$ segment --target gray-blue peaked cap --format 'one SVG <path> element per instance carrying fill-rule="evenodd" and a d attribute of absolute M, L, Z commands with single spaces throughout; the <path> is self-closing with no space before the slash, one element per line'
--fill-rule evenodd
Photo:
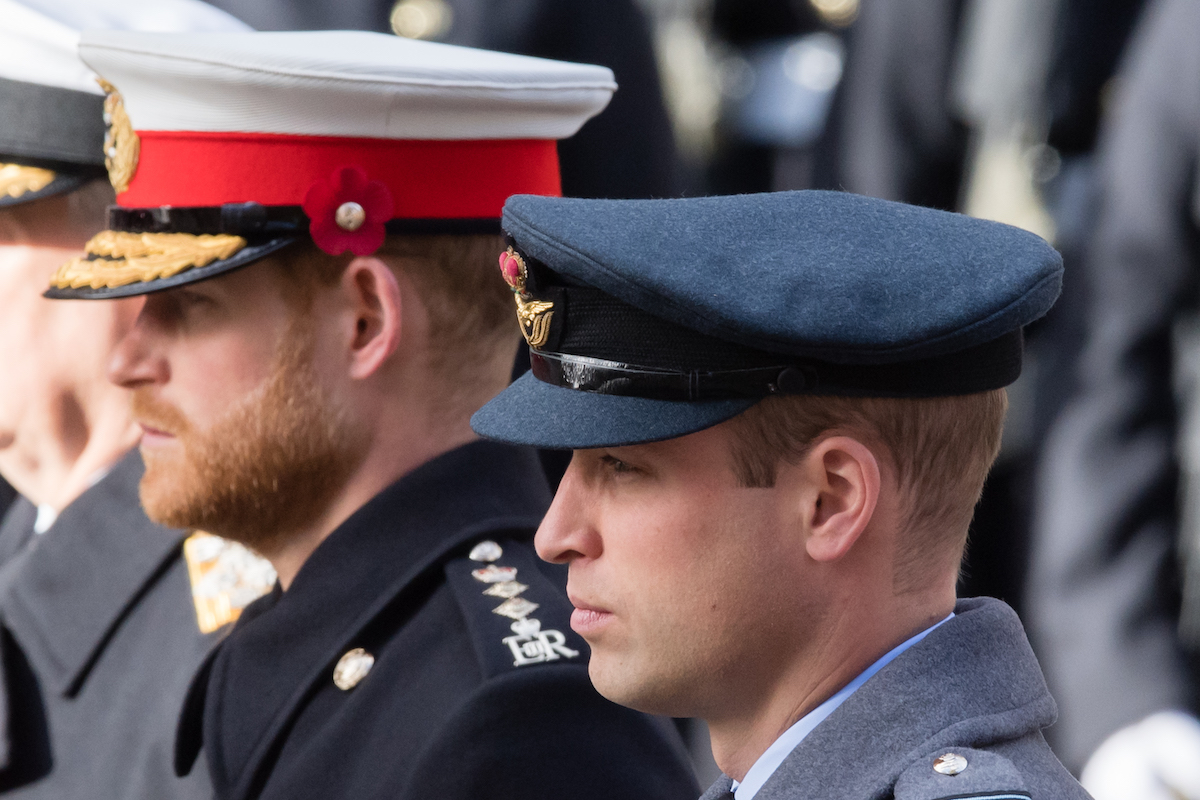
<path fill-rule="evenodd" d="M 472 417 L 473 429 L 489 438 L 550 448 L 589 448 L 648 442 L 685 435 L 727 420 L 771 394 L 916 397 L 967 394 L 1006 386 L 1020 374 L 1021 329 L 1047 312 L 1061 291 L 1062 257 L 1039 236 L 1004 224 L 840 192 L 800 191 L 763 194 L 666 200 L 601 200 L 516 196 L 506 203 L 502 223 L 511 245 L 500 266 L 516 296 L 521 328 L 531 346 L 531 370 Z"/>

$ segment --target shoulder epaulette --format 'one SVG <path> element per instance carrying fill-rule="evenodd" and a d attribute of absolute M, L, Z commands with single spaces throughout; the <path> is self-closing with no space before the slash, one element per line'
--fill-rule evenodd
<path fill-rule="evenodd" d="M 1031 796 L 1020 773 L 1010 760 L 993 752 L 963 747 L 951 747 L 937 750 L 920 758 L 904 771 L 897 780 L 893 793 L 894 800 L 946 800 L 953 798 L 976 800 L 1031 800 Z"/>
<path fill-rule="evenodd" d="M 577 663 L 586 664 L 588 653 L 586 644 L 569 626 L 572 607 L 563 593 L 538 567 L 531 544 L 508 539 L 488 540 L 475 543 L 468 556 L 448 561 L 444 567 L 447 579 L 462 610 L 483 674 L 488 678 L 510 671 L 546 664 Z"/>

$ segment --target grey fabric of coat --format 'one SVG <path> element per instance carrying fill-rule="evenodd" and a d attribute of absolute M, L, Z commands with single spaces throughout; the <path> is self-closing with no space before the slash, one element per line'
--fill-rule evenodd
<path fill-rule="evenodd" d="M 33 506 L 18 499 L 0 532 L 0 655 L 0 795 L 6 798 L 45 798 L 49 800 L 198 800 L 211 797 L 211 786 L 203 769 L 183 781 L 174 775 L 171 758 L 176 720 L 190 679 L 214 640 L 199 631 L 181 546 L 185 533 L 154 525 L 141 510 L 137 488 L 144 467 L 136 451 L 123 458 L 106 477 L 68 506 L 45 534 L 32 534 Z"/>
<path fill-rule="evenodd" d="M 955 616 L 895 659 L 864 684 L 797 746 L 760 790 L 754 800 L 863 800 L 889 798 L 896 800 L 940 800 L 944 798 L 977 798 L 981 800 L 1085 800 L 1089 797 L 1051 752 L 1040 731 L 1054 721 L 1057 712 L 1017 615 L 1003 602 L 986 597 L 958 601 Z M 966 768 L 952 776 L 934 770 L 935 761 L 950 752 L 966 759 Z M 701 799 L 716 800 L 729 792 L 730 779 L 723 776 Z"/>

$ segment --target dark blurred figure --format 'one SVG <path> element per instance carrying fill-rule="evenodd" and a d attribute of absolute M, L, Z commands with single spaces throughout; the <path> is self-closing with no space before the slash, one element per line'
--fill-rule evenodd
<path fill-rule="evenodd" d="M 351 29 L 391 32 L 394 26 L 414 36 L 448 43 L 547 58 L 603 65 L 612 69 L 620 87 L 608 109 L 587 124 L 575 137 L 559 145 L 564 195 L 603 198 L 642 198 L 675 196 L 680 190 L 680 178 L 671 126 L 664 105 L 648 24 L 633 0 L 400 0 L 210 0 L 211 4 L 232 13 L 259 30 L 318 30 Z"/>
<path fill-rule="evenodd" d="M 1179 554 L 1195 550 L 1195 521 L 1180 515 L 1180 461 L 1194 469 L 1195 386 L 1187 387 L 1185 412 L 1177 406 L 1177 388 L 1195 375 L 1196 337 L 1197 283 L 1200 268 L 1200 4 L 1192 0 L 1160 0 L 1149 6 L 1122 68 L 1100 142 L 1094 214 L 1086 215 L 1086 246 L 1079 247 L 1072 293 L 1083 336 L 1074 394 L 1049 431 L 1040 470 L 1027 612 L 1046 673 L 1062 709 L 1060 722 L 1050 733 L 1063 760 L 1083 773 L 1084 782 L 1097 798 L 1200 798 L 1200 725 L 1194 718 L 1199 672 L 1188 661 L 1186 640 L 1197 643 L 1195 616 L 1181 615 Z M 1055 121 L 1061 146 L 1088 147 L 1087 124 L 1100 109 L 1052 92 L 1083 126 L 1068 125 L 1070 114 Z M 1185 507 L 1194 504 L 1195 483 L 1184 491 Z M 1200 603 L 1183 606 L 1200 615 Z"/>
<path fill-rule="evenodd" d="M 782 187 L 776 175 L 787 147 L 786 120 L 778 120 L 785 130 L 769 131 L 747 119 L 757 105 L 766 106 L 766 114 L 778 114 L 782 104 L 780 94 L 795 86 L 785 79 L 773 89 L 764 73 L 785 70 L 781 62 L 788 58 L 786 50 L 803 36 L 825 29 L 822 20 L 807 0 L 714 0 L 711 21 L 711 34 L 731 52 L 721 67 L 724 101 L 718 132 L 717 146 L 708 169 L 707 188 L 712 195 L 767 191 L 783 188 L 805 188 L 806 179 L 792 180 Z"/>
<path fill-rule="evenodd" d="M 1014 389 L 1004 452 L 992 474 L 976 515 L 962 589 L 964 593 L 1001 596 L 1025 615 L 1040 599 L 1026 595 L 1032 557 L 1035 475 L 1048 431 L 1075 387 L 1075 369 L 1083 342 L 1083 309 L 1087 292 L 1082 253 L 1095 220 L 1095 148 L 1101 115 L 1118 64 L 1145 0 L 1058 0 L 1045 71 L 1035 85 L 1033 125 L 1045 130 L 1045 145 L 1033 145 L 1026 155 L 1039 161 L 1034 176 L 1054 226 L 1054 244 L 1063 254 L 1066 271 L 1062 296 L 1050 313 L 1027 331 L 1027 375 Z M 1063 725 L 1048 731 L 1053 743 Z"/>
<path fill-rule="evenodd" d="M 1038 340 L 1048 344 L 1041 349 L 1035 399 L 1036 417 L 1033 422 L 1033 439 L 1041 441 L 1075 387 L 1074 377 L 1083 337 L 1083 311 L 1086 291 L 1084 267 L 1079 267 L 1090 231 L 1095 222 L 1096 162 L 1095 150 L 1101 118 L 1113 86 L 1113 76 L 1146 0 L 1062 0 L 1045 92 L 1047 119 L 1047 143 L 1060 165 L 1042 190 L 1056 226 L 1056 247 L 1063 253 L 1067 271 L 1063 296 L 1037 330 Z"/>
<path fill-rule="evenodd" d="M 0 478 L 0 518 L 2 518 L 6 510 L 16 497 L 17 493 L 7 482 Z"/>
<path fill-rule="evenodd" d="M 1029 329 L 1027 375 L 1010 393 L 1012 404 L 1003 454 L 994 467 L 974 521 L 959 594 L 998 596 L 1023 612 L 1030 533 L 1032 475 L 1044 434 L 1070 388 L 1068 378 L 1079 344 L 1078 283 L 1073 271 L 1090 196 L 1091 154 L 1105 86 L 1111 77 L 1143 0 L 1057 0 L 1057 7 L 1039 11 L 1055 22 L 1048 46 L 1017 37 L 1006 45 L 1028 51 L 1007 56 L 1020 68 L 991 65 L 991 80 L 1002 84 L 967 87 L 967 65 L 995 33 L 970 27 L 989 23 L 987 0 L 863 0 L 859 15 L 848 36 L 846 71 L 817 160 L 815 185 L 951 210 L 962 210 L 970 162 L 989 122 L 962 97 L 973 91 L 1000 112 L 1000 125 L 1019 124 L 1038 131 L 1049 130 L 1047 146 L 1036 149 L 1051 164 L 1042 191 L 1057 230 L 1056 246 L 1063 251 L 1068 265 L 1063 297 L 1048 317 Z M 1001 89 L 1016 95 L 996 97 Z"/>
<path fill-rule="evenodd" d="M 967 150 L 967 128 L 951 110 L 951 89 L 964 0 L 863 0 L 858 19 L 849 33 L 846 74 L 839 92 L 819 174 L 821 186 L 948 210 L 956 210 Z"/>

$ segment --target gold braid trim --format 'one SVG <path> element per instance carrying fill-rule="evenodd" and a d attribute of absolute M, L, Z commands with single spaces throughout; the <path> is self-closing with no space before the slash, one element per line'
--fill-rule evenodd
<path fill-rule="evenodd" d="M 248 245 L 243 237 L 225 234 L 139 233 L 103 231 L 86 243 L 86 256 L 77 257 L 59 268 L 51 283 L 57 288 L 115 288 L 133 283 L 169 278 L 187 269 L 206 266 L 215 261 L 230 258 Z"/>
<path fill-rule="evenodd" d="M 27 193 L 40 191 L 50 184 L 56 177 L 56 173 L 49 170 L 15 164 L 0 163 L 0 195 L 6 195 L 11 198 L 16 199 Z"/>

